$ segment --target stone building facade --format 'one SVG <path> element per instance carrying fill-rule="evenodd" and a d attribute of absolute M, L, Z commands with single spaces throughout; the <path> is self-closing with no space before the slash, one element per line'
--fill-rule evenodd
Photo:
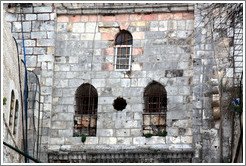
<path fill-rule="evenodd" d="M 211 92 L 215 85 L 210 82 L 215 76 L 213 71 L 214 65 L 214 51 L 211 41 L 206 40 L 209 32 L 209 27 L 204 27 L 201 8 L 206 7 L 199 4 L 182 3 L 178 4 L 154 3 L 56 3 L 34 3 L 22 5 L 4 4 L 7 13 L 5 18 L 8 22 L 10 28 L 19 45 L 22 45 L 22 34 L 24 35 L 28 68 L 38 75 L 41 86 L 40 95 L 42 120 L 39 150 L 40 154 L 39 159 L 44 162 L 219 162 L 221 147 L 220 137 L 211 143 L 214 138 L 219 131 L 218 125 L 213 126 L 217 115 L 211 105 L 213 101 Z M 229 147 L 224 146 L 224 151 L 227 151 Z M 225 159 L 231 154 L 225 154 Z M 225 59 L 230 55 L 224 54 Z M 23 54 L 23 50 L 19 51 Z"/>

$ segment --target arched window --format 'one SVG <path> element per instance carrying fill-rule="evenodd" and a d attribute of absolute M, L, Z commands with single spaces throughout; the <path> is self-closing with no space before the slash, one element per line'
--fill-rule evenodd
<path fill-rule="evenodd" d="M 11 130 L 12 132 L 13 130 L 12 131 L 13 124 L 14 113 L 15 101 L 15 95 L 13 90 L 12 89 L 11 94 L 10 108 L 9 117 L 9 127 Z"/>
<path fill-rule="evenodd" d="M 131 56 L 131 50 L 133 42 L 132 36 L 128 31 L 124 30 L 122 30 L 117 36 L 115 40 L 115 70 L 119 70 L 124 71 L 130 70 Z"/>
<path fill-rule="evenodd" d="M 145 107 L 143 115 L 143 132 L 144 134 L 149 133 L 156 135 L 158 135 L 158 133 L 163 132 L 166 130 L 166 121 L 167 101 L 167 94 L 165 88 L 159 83 L 154 81 L 146 87 L 144 93 L 144 101 Z"/>
<path fill-rule="evenodd" d="M 18 118 L 19 104 L 18 100 L 16 100 L 15 103 L 15 110 L 14 123 L 14 129 L 13 134 L 15 135 L 17 132 L 18 122 Z"/>
<path fill-rule="evenodd" d="M 98 96 L 97 91 L 93 86 L 88 83 L 85 83 L 80 86 L 76 91 L 75 95 L 76 103 L 75 107 L 74 126 L 74 136 L 80 136 L 83 134 L 90 136 L 95 136 L 96 134 L 97 111 L 98 100 Z"/>

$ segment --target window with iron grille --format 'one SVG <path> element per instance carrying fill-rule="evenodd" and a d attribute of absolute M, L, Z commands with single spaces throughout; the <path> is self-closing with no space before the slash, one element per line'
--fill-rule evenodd
<path fill-rule="evenodd" d="M 115 40 L 115 70 L 122 71 L 126 71 L 130 70 L 131 58 L 132 45 L 133 43 L 132 36 L 128 31 L 122 30 L 117 36 Z"/>
<path fill-rule="evenodd" d="M 13 132 L 13 128 L 14 116 L 15 100 L 15 94 L 13 89 L 11 92 L 10 108 L 10 110 L 9 114 L 10 112 L 9 117 L 9 127 L 11 130 L 11 132 Z"/>
<path fill-rule="evenodd" d="M 82 136 L 82 134 L 84 134 L 88 136 L 96 136 L 96 130 L 97 114 L 98 96 L 97 91 L 94 86 L 90 85 L 89 83 L 85 83 L 80 86 L 76 91 L 75 95 L 76 101 L 75 109 L 74 124 L 74 136 Z"/>
<path fill-rule="evenodd" d="M 144 93 L 144 99 L 145 107 L 143 115 L 143 134 L 145 134 L 150 133 L 154 135 L 158 135 L 158 133 L 166 131 L 166 122 L 167 102 L 167 94 L 165 88 L 159 83 L 154 81 L 146 87 Z"/>

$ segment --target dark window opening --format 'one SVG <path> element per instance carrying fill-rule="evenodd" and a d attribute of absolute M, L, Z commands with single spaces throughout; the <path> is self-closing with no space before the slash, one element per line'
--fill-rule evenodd
<path fill-rule="evenodd" d="M 167 94 L 165 88 L 159 83 L 154 81 L 146 87 L 144 93 L 144 100 L 145 106 L 143 116 L 143 134 L 145 134 L 150 133 L 154 135 L 158 135 L 158 133 L 166 131 L 166 121 L 167 101 Z"/>
<path fill-rule="evenodd" d="M 122 30 L 117 36 L 115 40 L 116 53 L 115 60 L 115 69 L 118 70 L 128 70 L 130 69 L 131 55 L 131 47 L 133 42 L 132 37 L 132 36 L 128 31 Z"/>
<path fill-rule="evenodd" d="M 126 108 L 127 102 L 126 104 L 126 100 L 121 97 L 117 97 L 119 98 L 115 99 L 113 105 L 115 110 L 116 109 L 117 111 L 121 111 Z"/>
<path fill-rule="evenodd" d="M 96 134 L 97 113 L 98 97 L 97 90 L 91 85 L 87 83 L 86 84 L 82 84 L 76 91 L 75 95 L 76 101 L 75 109 L 74 124 L 74 136 L 82 136 L 82 134 L 84 134 L 88 136 L 95 136 Z"/>
<path fill-rule="evenodd" d="M 15 105 L 15 110 L 14 123 L 14 129 L 13 134 L 15 135 L 17 133 L 18 121 L 18 115 L 19 105 L 18 100 L 16 100 Z"/>
<path fill-rule="evenodd" d="M 9 126 L 11 130 L 13 126 L 14 114 L 15 100 L 15 95 L 13 90 L 12 89 L 11 94 L 10 108 L 9 117 Z M 11 131 L 13 131 L 12 129 Z"/>

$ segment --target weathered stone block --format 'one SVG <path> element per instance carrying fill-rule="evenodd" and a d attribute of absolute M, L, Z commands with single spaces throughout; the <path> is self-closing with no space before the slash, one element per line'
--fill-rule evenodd
<path fill-rule="evenodd" d="M 46 47 L 34 47 L 34 52 L 32 53 L 37 54 L 44 54 L 42 55 L 46 54 Z"/>
<path fill-rule="evenodd" d="M 124 137 L 122 136 L 126 137 L 124 136 L 130 136 L 130 129 L 120 129 L 116 130 L 116 136 L 119 137 Z"/>
<path fill-rule="evenodd" d="M 26 56 L 26 65 L 29 67 L 36 67 L 37 64 L 35 63 L 37 63 L 36 58 L 38 57 L 34 56 Z"/>
<path fill-rule="evenodd" d="M 130 138 L 128 137 L 117 137 L 117 144 L 120 145 L 131 145 L 133 140 L 132 140 L 131 136 Z"/>
<path fill-rule="evenodd" d="M 92 82 L 93 86 L 97 87 L 95 88 L 101 87 L 105 87 L 105 83 L 106 83 L 105 79 L 92 79 Z"/>
<path fill-rule="evenodd" d="M 67 32 L 67 23 L 57 23 L 57 32 Z"/>
<path fill-rule="evenodd" d="M 181 143 L 192 143 L 193 141 L 192 142 L 193 137 L 191 136 L 181 136 Z"/>
<path fill-rule="evenodd" d="M 126 120 L 124 124 L 123 122 L 123 127 L 126 128 L 139 128 L 141 126 L 140 121 L 134 120 L 128 120 L 127 122 Z"/>
<path fill-rule="evenodd" d="M 27 47 L 25 49 L 25 53 L 28 54 L 32 54 L 33 52 L 33 48 Z"/>
<path fill-rule="evenodd" d="M 53 55 L 38 55 L 38 61 L 53 61 L 54 59 Z"/>
<path fill-rule="evenodd" d="M 65 123 L 62 121 L 52 121 L 51 124 L 52 127 L 50 128 L 55 129 L 66 129 L 66 123 Z"/>
<path fill-rule="evenodd" d="M 117 144 L 117 138 L 115 137 L 99 137 L 99 139 L 98 143 L 100 144 L 113 145 Z"/>
<path fill-rule="evenodd" d="M 71 130 L 58 130 L 59 136 L 60 137 L 72 137 L 73 135 L 73 131 Z"/>
<path fill-rule="evenodd" d="M 72 32 L 79 32 L 77 33 L 85 32 L 85 26 L 84 28 L 85 24 L 83 23 L 73 23 L 72 30 Z"/>
<path fill-rule="evenodd" d="M 40 26 L 40 30 L 43 31 L 54 31 L 55 29 L 55 21 L 41 21 Z"/>
<path fill-rule="evenodd" d="M 37 19 L 37 15 L 35 14 L 26 14 L 26 15 L 25 19 L 28 20 L 36 20 Z"/>
<path fill-rule="evenodd" d="M 55 20 L 56 18 L 56 13 L 50 13 L 50 20 Z"/>
<path fill-rule="evenodd" d="M 133 144 L 136 145 L 144 145 L 146 143 L 146 139 L 148 138 L 142 137 L 134 137 L 133 140 Z"/>
<path fill-rule="evenodd" d="M 194 28 L 194 21 L 192 20 L 187 20 L 186 23 L 186 30 L 193 30 Z"/>
<path fill-rule="evenodd" d="M 31 22 L 23 22 L 23 32 L 31 32 Z"/>
<path fill-rule="evenodd" d="M 148 39 L 154 39 L 163 38 L 164 34 L 163 32 L 158 32 L 160 31 L 156 32 L 148 32 L 148 30 L 145 34 L 145 38 Z"/>
<path fill-rule="evenodd" d="M 87 137 L 86 140 L 85 144 L 88 145 L 97 145 L 99 141 L 98 142 L 98 137 Z"/>
<path fill-rule="evenodd" d="M 50 18 L 50 14 L 38 14 L 38 20 L 49 20 Z"/>
<path fill-rule="evenodd" d="M 177 144 L 181 143 L 181 139 L 180 136 L 175 137 L 171 136 L 166 136 L 166 143 L 171 144 Z"/>
<path fill-rule="evenodd" d="M 151 21 L 150 24 L 150 31 L 158 31 L 159 24 L 158 21 Z"/>
<path fill-rule="evenodd" d="M 55 39 L 38 39 L 37 42 L 37 46 L 55 46 Z"/>
<path fill-rule="evenodd" d="M 98 27 L 96 26 L 96 22 L 89 22 L 85 24 L 85 32 L 98 32 Z"/>
<path fill-rule="evenodd" d="M 68 86 L 68 80 L 63 80 L 65 79 L 61 80 L 57 80 L 59 81 L 54 80 L 54 85 L 58 87 L 57 88 L 61 87 L 59 88 L 64 88 Z"/>
<path fill-rule="evenodd" d="M 64 138 L 50 138 L 49 142 L 52 146 L 52 144 L 55 145 L 60 145 L 58 144 L 63 145 L 64 145 Z"/>
<path fill-rule="evenodd" d="M 168 21 L 168 29 L 171 30 L 177 30 L 177 21 L 171 20 L 172 21 Z"/>
<path fill-rule="evenodd" d="M 50 6 L 46 6 L 48 7 L 34 7 L 34 13 L 43 13 L 52 12 L 52 7 Z"/>
<path fill-rule="evenodd" d="M 40 39 L 48 37 L 47 36 L 46 32 L 31 32 L 31 38 L 34 39 Z"/>
<path fill-rule="evenodd" d="M 24 40 L 25 45 L 26 47 L 31 46 L 35 46 L 36 42 L 35 40 Z"/>

